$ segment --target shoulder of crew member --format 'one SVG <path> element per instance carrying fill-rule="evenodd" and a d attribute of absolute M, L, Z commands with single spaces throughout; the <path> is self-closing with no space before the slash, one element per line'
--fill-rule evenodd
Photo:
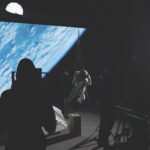
<path fill-rule="evenodd" d="M 7 97 L 11 95 L 11 90 L 10 89 L 5 91 L 4 91 L 1 96 L 2 99 Z"/>

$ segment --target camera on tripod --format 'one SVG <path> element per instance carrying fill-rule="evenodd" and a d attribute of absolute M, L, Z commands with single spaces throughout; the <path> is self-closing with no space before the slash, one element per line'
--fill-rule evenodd
<path fill-rule="evenodd" d="M 47 73 L 43 73 L 41 68 L 36 68 L 34 72 L 34 77 L 35 81 L 40 81 L 42 78 L 42 74 L 46 74 Z M 16 71 L 12 71 L 11 76 L 12 80 L 12 84 L 15 80 L 16 82 L 16 74 L 17 72 Z"/>

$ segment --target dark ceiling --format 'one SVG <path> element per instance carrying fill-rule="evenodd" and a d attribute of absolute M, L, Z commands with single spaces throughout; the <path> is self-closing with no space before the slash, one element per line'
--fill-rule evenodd
<path fill-rule="evenodd" d="M 6 5 L 10 2 L 13 2 L 10 0 L 3 0 L 1 3 L 1 20 L 15 20 L 19 19 L 19 21 L 31 22 L 49 24 L 58 24 L 74 26 L 91 26 L 95 25 L 104 21 L 127 21 L 131 20 L 133 9 L 134 1 L 132 0 L 123 1 L 117 0 L 109 0 L 105 1 L 99 0 L 40 0 L 42 1 L 34 0 L 15 0 L 17 1 L 14 1 L 19 3 L 23 6 L 24 10 L 24 16 L 20 17 L 13 15 L 7 14 L 5 13 L 5 9 Z"/>

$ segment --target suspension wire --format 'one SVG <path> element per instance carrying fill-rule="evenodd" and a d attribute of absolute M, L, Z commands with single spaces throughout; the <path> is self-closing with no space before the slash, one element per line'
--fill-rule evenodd
<path fill-rule="evenodd" d="M 80 48 L 80 39 L 79 35 L 80 37 L 80 32 L 78 28 L 78 34 L 77 32 L 78 36 L 78 45 L 77 49 L 78 55 L 78 62 L 79 68 L 81 71 L 81 61 Z"/>
<path fill-rule="evenodd" d="M 79 60 L 80 64 L 80 70 L 84 69 L 84 64 L 83 53 L 81 49 L 81 45 L 80 34 L 80 30 L 78 28 L 78 40 L 79 38 L 78 43 L 78 50 L 79 56 L 80 62 Z"/>
<path fill-rule="evenodd" d="M 77 32 L 77 37 L 78 35 L 77 39 L 78 37 L 77 44 L 76 56 L 75 61 L 75 70 L 82 70 L 84 67 L 83 58 L 81 48 L 80 34 L 80 31 L 78 27 Z"/>

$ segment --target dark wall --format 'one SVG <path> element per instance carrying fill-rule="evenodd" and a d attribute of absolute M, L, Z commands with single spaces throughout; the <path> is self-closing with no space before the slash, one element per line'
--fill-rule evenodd
<path fill-rule="evenodd" d="M 121 95 L 120 101 L 136 109 L 144 111 L 147 109 L 147 111 L 149 110 L 150 88 L 150 66 L 150 60 L 149 62 L 150 54 L 149 49 L 150 45 L 149 43 L 150 35 L 150 25 L 149 16 L 150 12 L 149 7 L 149 3 L 131 1 L 130 5 L 122 5 L 122 7 L 116 7 L 112 8 L 111 5 L 104 5 L 107 6 L 104 13 L 99 16 L 104 16 L 98 19 L 100 23 L 88 27 L 86 32 L 81 39 L 81 48 L 84 60 L 84 65 L 91 75 L 93 81 L 93 85 L 90 89 L 91 102 L 92 100 L 95 104 L 99 99 L 99 77 L 103 70 L 104 66 L 108 66 L 115 71 L 116 81 L 120 89 L 117 93 Z M 60 75 L 63 70 L 68 70 L 72 74 L 75 69 L 75 52 L 77 48 L 77 45 L 75 45 L 68 55 L 67 55 L 55 69 L 59 72 L 57 77 L 60 78 L 59 74 Z M 49 81 L 47 84 L 51 84 Z M 116 11 L 113 9 L 117 8 Z"/>

